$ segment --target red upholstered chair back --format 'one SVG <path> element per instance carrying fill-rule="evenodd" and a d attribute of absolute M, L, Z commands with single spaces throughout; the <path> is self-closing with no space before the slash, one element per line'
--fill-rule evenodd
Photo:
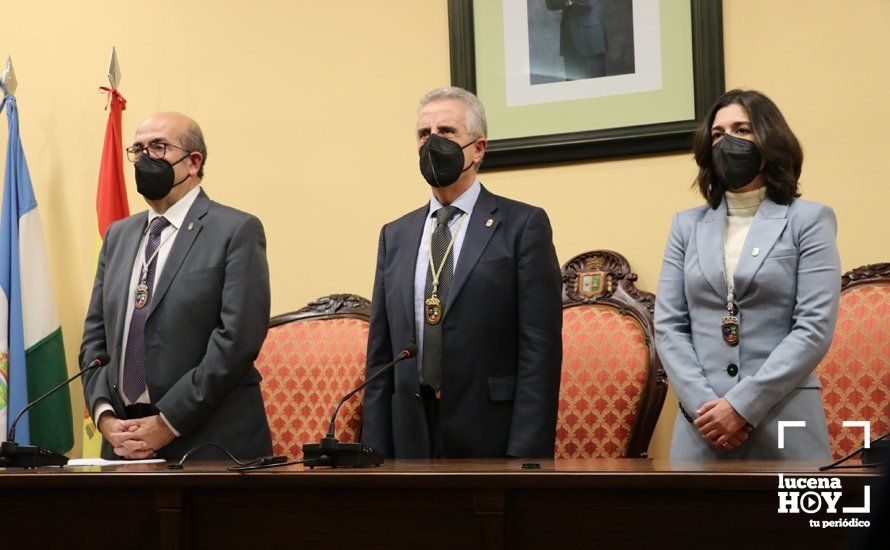
<path fill-rule="evenodd" d="M 842 426 L 844 421 L 869 421 L 871 439 L 890 431 L 890 264 L 884 263 L 861 267 L 843 275 L 840 305 L 834 337 L 830 350 L 817 368 L 817 373 L 823 385 L 823 400 L 828 424 L 831 448 L 836 459 L 845 456 L 863 444 L 863 428 Z"/>
<path fill-rule="evenodd" d="M 637 278 L 624 257 L 614 251 L 598 250 L 578 255 L 563 266 L 563 359 L 555 456 L 561 458 L 645 457 L 667 390 L 666 378 L 654 347 L 654 295 L 637 289 L 633 284 Z"/>
<path fill-rule="evenodd" d="M 364 380 L 370 304 L 365 298 L 341 293 L 322 298 L 295 312 L 271 318 L 269 332 L 256 363 L 264 379 L 261 385 L 275 453 L 300 458 L 302 444 L 319 441 L 327 431 L 333 409 L 340 398 Z M 361 423 L 362 393 L 355 396 L 340 409 L 336 424 L 336 436 L 342 441 L 358 441 Z"/>

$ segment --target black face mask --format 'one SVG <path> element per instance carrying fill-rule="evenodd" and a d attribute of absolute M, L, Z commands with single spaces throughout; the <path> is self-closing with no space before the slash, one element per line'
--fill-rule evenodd
<path fill-rule="evenodd" d="M 725 134 L 722 139 L 712 146 L 711 157 L 714 174 L 716 178 L 726 189 L 733 190 L 739 189 L 751 183 L 761 171 L 762 158 L 757 146 L 751 141 Z"/>
<path fill-rule="evenodd" d="M 174 187 L 188 180 L 188 175 L 180 181 L 174 183 L 174 166 L 189 156 L 189 152 L 183 157 L 171 165 L 166 160 L 153 158 L 144 153 L 135 163 L 135 176 L 137 184 L 137 191 L 148 200 L 160 200 L 167 196 Z"/>
<path fill-rule="evenodd" d="M 420 149 L 420 170 L 423 176 L 432 187 L 445 187 L 455 183 L 462 173 L 468 170 L 473 166 L 473 162 L 468 166 L 464 168 L 464 157 L 463 150 L 477 141 L 475 140 L 463 146 L 440 136 L 432 133 Z"/>

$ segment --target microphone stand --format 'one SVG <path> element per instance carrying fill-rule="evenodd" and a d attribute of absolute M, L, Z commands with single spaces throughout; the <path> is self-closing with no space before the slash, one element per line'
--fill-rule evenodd
<path fill-rule="evenodd" d="M 327 434 L 323 437 L 319 443 L 304 444 L 302 448 L 304 456 L 303 463 L 312 469 L 317 466 L 340 467 L 368 467 L 381 465 L 384 461 L 383 454 L 361 443 L 353 442 L 339 442 L 335 436 L 335 420 L 340 409 L 347 400 L 366 387 L 374 380 L 392 368 L 400 361 L 416 356 L 417 352 L 416 346 L 411 344 L 401 351 L 395 359 L 383 367 L 357 387 L 342 398 L 337 405 L 332 416 Z"/>
<path fill-rule="evenodd" d="M 107 356 L 103 356 L 93 361 L 90 365 L 30 403 L 21 410 L 9 428 L 6 441 L 0 443 L 0 467 L 6 468 L 13 467 L 19 467 L 31 469 L 43 466 L 65 466 L 68 462 L 68 458 L 61 454 L 51 450 L 31 445 L 20 445 L 15 442 L 15 428 L 22 416 L 35 405 L 89 371 L 102 367 L 108 362 Z"/>
<path fill-rule="evenodd" d="M 868 445 L 864 444 L 855 450 L 838 460 L 828 465 L 820 467 L 819 471 L 850 468 L 865 468 L 878 467 L 890 464 L 890 442 L 888 439 L 890 432 L 888 432 L 871 441 Z M 841 465 L 851 459 L 861 452 L 861 464 L 857 465 Z"/>

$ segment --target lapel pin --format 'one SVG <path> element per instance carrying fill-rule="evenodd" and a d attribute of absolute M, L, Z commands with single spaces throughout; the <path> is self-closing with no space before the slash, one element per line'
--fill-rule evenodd
<path fill-rule="evenodd" d="M 752 251 L 752 256 L 756 257 L 759 255 L 760 251 L 759 247 L 755 247 Z"/>
<path fill-rule="evenodd" d="M 488 219 L 485 224 L 486 227 L 491 227 L 494 223 L 493 219 Z"/>
<path fill-rule="evenodd" d="M 193 230 L 194 225 L 193 223 L 189 223 L 187 230 L 189 231 Z"/>

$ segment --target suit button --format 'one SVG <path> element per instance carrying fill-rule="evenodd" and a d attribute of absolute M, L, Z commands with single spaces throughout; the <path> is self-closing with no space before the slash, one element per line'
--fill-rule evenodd
<path fill-rule="evenodd" d="M 112 386 L 113 391 L 118 391 L 118 387 L 116 384 Z"/>
<path fill-rule="evenodd" d="M 729 376 L 736 376 L 738 373 L 738 366 L 735 364 L 729 364 L 726 370 Z"/>

